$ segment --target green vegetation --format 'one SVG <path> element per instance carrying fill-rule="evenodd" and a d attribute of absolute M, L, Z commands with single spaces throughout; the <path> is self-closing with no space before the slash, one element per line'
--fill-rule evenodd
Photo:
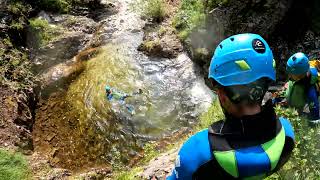
<path fill-rule="evenodd" d="M 26 160 L 23 155 L 19 153 L 15 153 L 0 149 L 0 179 L 12 180 L 23 179 L 31 179 L 31 173 L 29 169 L 28 170 L 28 165 Z"/>
<path fill-rule="evenodd" d="M 31 31 L 35 33 L 37 42 L 36 45 L 38 47 L 44 46 L 54 39 L 58 38 L 61 33 L 62 30 L 61 29 L 59 26 L 55 26 L 49 25 L 48 21 L 44 19 L 40 18 L 34 18 L 36 19 L 31 19 L 29 20 Z"/>
<path fill-rule="evenodd" d="M 124 171 L 120 173 L 115 175 L 114 178 L 114 179 L 119 180 L 135 180 L 140 178 L 136 177 L 138 173 L 142 171 L 142 168 L 138 167 L 137 167 L 135 168 L 134 168 L 129 171 Z"/>
<path fill-rule="evenodd" d="M 161 22 L 168 14 L 168 10 L 167 12 L 168 7 L 167 2 L 166 4 L 165 0 L 139 0 L 132 4 L 133 9 L 139 13 L 144 17 L 148 19 L 151 19 L 157 22 Z"/>
<path fill-rule="evenodd" d="M 99 4 L 98 0 L 36 0 L 34 4 L 36 6 L 40 9 L 42 10 L 54 12 L 64 13 L 68 13 L 76 6 L 83 6 L 88 7 L 99 6 Z"/>
<path fill-rule="evenodd" d="M 69 0 L 38 0 L 38 7 L 39 5 L 41 9 L 57 12 L 60 12 L 65 13 L 69 11 L 71 7 L 71 1 Z"/>
<path fill-rule="evenodd" d="M 267 178 L 268 180 L 275 179 L 320 179 L 320 156 L 319 158 L 320 150 L 320 144 L 318 143 L 320 136 L 320 126 L 312 128 L 308 124 L 308 120 L 304 117 L 300 117 L 295 109 L 289 108 L 282 108 L 278 105 L 275 109 L 278 116 L 282 116 L 288 118 L 292 124 L 295 132 L 296 147 L 289 161 L 278 172 Z M 200 122 L 196 129 L 198 131 L 209 126 L 212 123 L 223 118 L 223 112 L 222 112 L 218 101 L 215 101 L 209 109 L 207 113 L 203 114 L 200 118 Z"/>
<path fill-rule="evenodd" d="M 31 10 L 31 6 L 30 5 L 18 0 L 13 0 L 8 3 L 7 10 L 11 17 L 9 25 L 9 29 L 14 32 L 11 33 L 15 33 L 21 31 L 26 26 L 27 18 L 28 15 Z"/>
<path fill-rule="evenodd" d="M 200 27 L 204 25 L 205 15 L 205 6 L 203 1 L 195 0 L 182 0 L 180 8 L 174 19 L 173 24 L 173 25 L 178 31 L 178 35 L 180 39 L 185 40 L 189 35 L 195 28 Z"/>
<path fill-rule="evenodd" d="M 201 130 L 205 128 L 208 128 L 213 122 L 221 120 L 224 118 L 224 115 L 219 102 L 218 100 L 215 100 L 212 104 L 210 108 L 209 108 L 207 112 L 203 113 L 200 117 L 200 121 L 198 125 L 196 126 L 195 131 L 196 132 Z"/>
<path fill-rule="evenodd" d="M 296 147 L 289 161 L 278 172 L 267 178 L 268 180 L 281 179 L 320 179 L 320 165 L 319 167 L 320 159 L 319 155 L 320 153 L 320 145 L 318 141 L 320 137 L 320 127 L 310 128 L 307 122 L 307 119 L 303 117 L 299 117 L 297 112 L 295 109 L 287 108 L 281 108 L 279 105 L 275 108 L 278 115 L 288 118 L 292 124 L 294 128 L 295 133 Z M 215 101 L 206 113 L 201 116 L 199 124 L 195 127 L 194 131 L 196 132 L 206 128 L 215 121 L 223 119 L 223 114 L 218 101 Z M 142 171 L 141 167 L 137 167 L 132 169 L 131 171 L 119 173 L 116 177 L 116 179 L 126 180 L 137 179 L 135 177 L 138 172 Z M 160 151 L 154 151 L 155 147 L 151 145 L 148 145 L 147 149 L 149 149 L 147 157 L 144 163 L 148 162 L 150 160 L 154 157 L 159 156 Z M 176 146 L 182 143 L 187 137 L 182 138 L 181 142 L 176 144 Z"/>
<path fill-rule="evenodd" d="M 149 53 L 159 53 L 157 52 L 161 50 L 160 41 L 158 38 L 154 40 L 144 41 L 141 45 L 141 47 L 138 47 L 145 51 Z"/>
<path fill-rule="evenodd" d="M 208 0 L 204 1 L 194 0 L 182 0 L 181 3 L 179 10 L 176 15 L 175 17 L 172 25 L 176 28 L 178 32 L 178 36 L 181 40 L 185 40 L 189 37 L 190 33 L 196 29 L 204 26 L 205 24 L 206 17 L 209 11 L 210 11 L 215 7 L 221 4 L 225 4 L 229 1 L 227 0 Z"/>
<path fill-rule="evenodd" d="M 27 89 L 28 87 L 33 86 L 35 80 L 34 76 L 31 71 L 31 66 L 26 53 L 24 53 L 13 47 L 12 43 L 9 38 L 9 37 L 4 38 L 0 43 L 0 56 L 2 60 L 0 62 L 0 83 L 9 87 L 15 90 L 23 89 Z M 8 48 L 5 47 L 10 47 Z"/>
<path fill-rule="evenodd" d="M 292 124 L 294 128 L 295 134 L 296 147 L 290 159 L 280 171 L 269 178 L 270 179 L 320 179 L 320 165 L 319 167 L 320 159 L 319 155 L 320 153 L 320 144 L 318 143 L 320 136 L 319 132 L 320 128 L 318 127 L 311 128 L 308 124 L 308 120 L 303 117 L 299 117 L 297 111 L 291 108 L 287 109 L 277 106 L 276 111 L 279 116 L 283 116 L 288 118 Z"/>

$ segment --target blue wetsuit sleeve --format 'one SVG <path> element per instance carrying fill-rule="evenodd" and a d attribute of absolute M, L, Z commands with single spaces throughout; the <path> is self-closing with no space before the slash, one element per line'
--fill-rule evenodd
<path fill-rule="evenodd" d="M 279 118 L 279 119 L 285 131 L 286 136 L 287 136 L 293 139 L 294 141 L 294 131 L 292 126 L 290 122 L 288 122 L 290 121 L 282 117 Z"/>
<path fill-rule="evenodd" d="M 197 170 L 200 166 L 212 159 L 210 144 L 209 146 L 208 133 L 208 129 L 204 130 L 199 132 L 194 135 L 187 140 L 183 145 L 180 150 L 176 159 L 175 166 L 171 176 L 168 177 L 167 180 L 191 180 L 193 175 Z"/>
<path fill-rule="evenodd" d="M 312 120 L 316 120 L 319 119 L 319 107 L 318 94 L 315 86 L 313 84 L 308 90 L 307 94 L 309 107 L 310 111 L 311 118 Z"/>

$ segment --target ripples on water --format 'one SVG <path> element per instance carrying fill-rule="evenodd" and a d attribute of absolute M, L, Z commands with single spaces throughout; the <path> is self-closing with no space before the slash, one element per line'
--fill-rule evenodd
<path fill-rule="evenodd" d="M 60 127 L 55 128 L 57 144 L 47 146 L 60 147 L 57 157 L 71 159 L 68 163 L 64 162 L 64 165 L 70 167 L 74 162 L 79 166 L 90 165 L 86 162 L 94 161 L 101 162 L 106 161 L 114 165 L 120 161 L 126 163 L 140 150 L 144 142 L 160 138 L 184 127 L 192 127 L 197 121 L 197 117 L 209 107 L 213 96 L 205 85 L 203 78 L 198 69 L 186 55 L 182 54 L 175 59 L 149 58 L 136 50 L 142 39 L 143 33 L 139 31 L 132 31 L 132 29 L 140 29 L 143 25 L 141 20 L 134 14 L 125 10 L 120 10 L 120 14 L 110 18 L 106 23 L 110 28 L 114 28 L 118 31 L 106 31 L 114 34 L 102 36 L 107 37 L 105 46 L 101 48 L 100 53 L 94 58 L 85 63 L 85 69 L 69 87 L 65 95 L 55 99 L 60 105 L 43 111 L 39 111 L 37 115 L 38 119 L 45 119 L 46 114 L 52 114 L 50 122 Z M 143 90 L 143 94 L 127 98 L 126 102 L 135 108 L 136 114 L 132 116 L 122 105 L 115 101 L 110 102 L 106 100 L 104 88 L 106 84 L 129 94 L 136 92 L 139 88 Z M 123 18 L 132 20 L 120 23 Z M 47 105 L 51 104 L 50 99 Z"/>

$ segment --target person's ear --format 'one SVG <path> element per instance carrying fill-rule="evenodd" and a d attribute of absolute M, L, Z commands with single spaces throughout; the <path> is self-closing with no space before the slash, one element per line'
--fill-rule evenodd
<path fill-rule="evenodd" d="M 216 92 L 219 98 L 221 103 L 225 103 L 227 99 L 227 97 L 224 92 L 222 88 L 218 88 Z"/>

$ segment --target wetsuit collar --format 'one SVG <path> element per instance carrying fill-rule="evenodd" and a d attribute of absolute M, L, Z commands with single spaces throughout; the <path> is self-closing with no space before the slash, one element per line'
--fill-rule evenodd
<path fill-rule="evenodd" d="M 263 136 L 265 139 L 268 135 L 271 139 L 276 134 L 277 118 L 271 101 L 268 101 L 262 108 L 261 112 L 257 114 L 248 116 L 245 116 L 241 118 L 236 118 L 228 114 L 225 114 L 226 118 L 226 119 L 221 128 L 220 133 L 224 135 L 233 135 L 245 137 L 255 137 L 255 138 Z"/>

